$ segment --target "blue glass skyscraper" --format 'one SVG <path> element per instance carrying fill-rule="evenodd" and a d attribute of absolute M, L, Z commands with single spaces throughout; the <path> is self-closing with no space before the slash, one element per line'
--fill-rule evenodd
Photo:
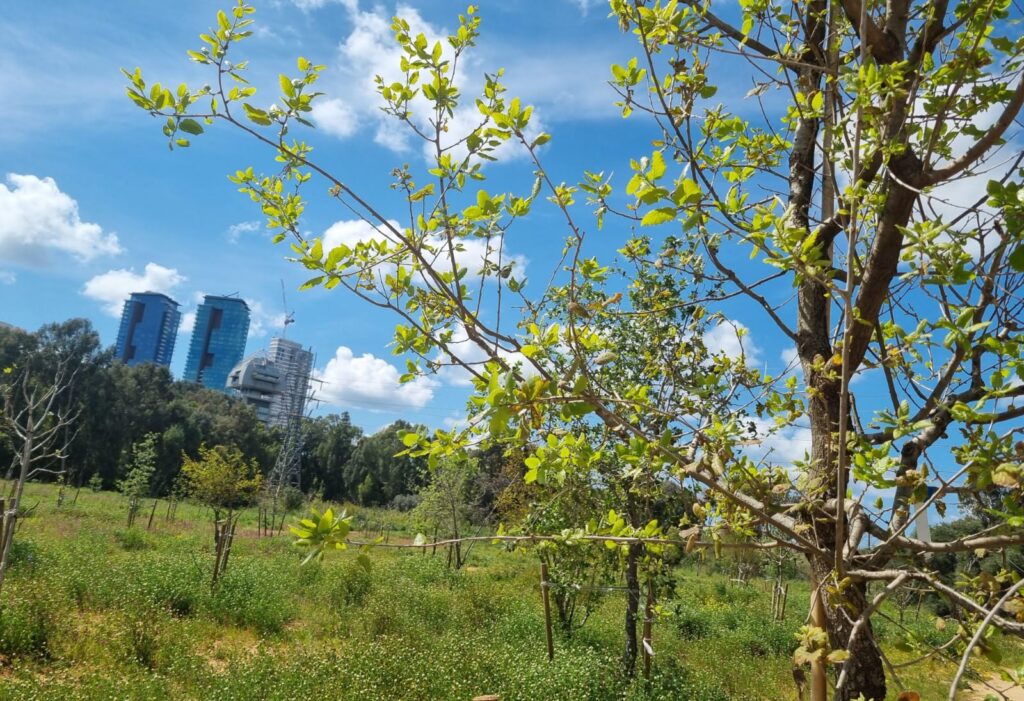
<path fill-rule="evenodd" d="M 116 344 L 116 358 L 130 366 L 142 363 L 154 363 L 166 366 L 170 365 L 181 315 L 178 309 L 178 303 L 164 294 L 152 292 L 131 293 L 124 306 Z"/>
<path fill-rule="evenodd" d="M 226 391 L 227 378 L 233 368 L 243 358 L 250 321 L 250 309 L 243 299 L 232 297 L 206 295 L 202 304 L 198 307 L 183 379 L 201 384 L 212 389 Z"/>

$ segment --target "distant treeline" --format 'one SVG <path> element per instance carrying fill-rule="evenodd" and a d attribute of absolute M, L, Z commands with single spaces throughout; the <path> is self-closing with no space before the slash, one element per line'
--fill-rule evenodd
<path fill-rule="evenodd" d="M 63 470 L 67 483 L 81 487 L 98 474 L 104 488 L 113 489 L 131 462 L 133 447 L 149 433 L 158 435 L 158 462 L 152 485 L 157 496 L 172 491 L 184 454 L 195 457 L 201 444 L 234 446 L 258 463 L 265 474 L 273 467 L 281 441 L 280 429 L 263 427 L 252 409 L 240 399 L 187 382 L 174 380 L 167 368 L 150 364 L 129 367 L 114 360 L 113 349 L 103 347 L 89 320 L 73 319 L 48 325 L 32 333 L 0 326 L 0 370 L 12 369 L 0 376 L 0 387 L 29 366 L 37 383 L 50 383 L 62 359 L 74 373 L 73 383 L 60 399 L 80 412 L 64 461 L 51 461 L 53 470 Z M 337 501 L 351 501 L 369 505 L 391 504 L 396 498 L 416 493 L 427 480 L 423 458 L 393 457 L 404 448 L 400 437 L 414 426 L 401 420 L 368 437 L 344 412 L 309 419 L 305 421 L 301 481 L 303 491 Z M 5 471 L 13 462 L 16 445 L 13 437 L 0 432 L 0 466 Z"/>

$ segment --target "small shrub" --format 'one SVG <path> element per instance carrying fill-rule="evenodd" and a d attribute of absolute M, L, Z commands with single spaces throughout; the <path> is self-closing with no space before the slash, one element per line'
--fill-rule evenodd
<path fill-rule="evenodd" d="M 705 611 L 688 608 L 680 605 L 675 610 L 673 614 L 673 620 L 681 638 L 688 640 L 699 640 L 713 635 L 714 623 L 710 614 Z"/>
<path fill-rule="evenodd" d="M 48 653 L 48 645 L 54 626 L 53 615 L 46 601 L 39 598 L 33 598 L 27 601 L 13 601 L 0 608 L 0 653 L 11 656 L 35 656 L 46 657 Z"/>
<path fill-rule="evenodd" d="M 791 655 L 798 645 L 793 629 L 766 621 L 763 626 L 754 626 L 741 628 L 735 633 L 745 652 L 754 657 L 765 657 L 772 656 L 785 657 Z"/>
<path fill-rule="evenodd" d="M 232 566 L 220 579 L 217 587 L 208 600 L 209 612 L 219 620 L 241 626 L 251 627 L 262 633 L 279 633 L 294 614 L 293 601 L 284 595 L 291 585 L 290 574 L 263 567 L 259 563 L 239 562 Z"/>
<path fill-rule="evenodd" d="M 129 661 L 151 670 L 157 668 L 157 659 L 160 646 L 158 632 L 152 617 L 145 618 L 139 615 L 126 617 L 117 633 L 123 656 Z"/>
<path fill-rule="evenodd" d="M 420 500 L 419 496 L 415 494 L 399 494 L 393 498 L 390 507 L 401 512 L 407 512 L 412 510 L 419 504 Z"/>
<path fill-rule="evenodd" d="M 292 486 L 288 486 L 283 489 L 281 494 L 283 508 L 288 514 L 303 509 L 306 502 L 306 495 L 300 490 Z"/>
<path fill-rule="evenodd" d="M 8 556 L 8 566 L 11 571 L 18 569 L 30 572 L 34 571 L 40 560 L 37 546 L 31 541 L 15 538 L 10 544 Z"/>
<path fill-rule="evenodd" d="M 364 604 L 373 587 L 372 577 L 367 568 L 354 559 L 346 562 L 334 572 L 328 575 L 332 582 L 330 590 L 330 596 L 332 604 L 337 607 L 358 607 Z"/>
<path fill-rule="evenodd" d="M 141 531 L 134 529 L 125 529 L 114 532 L 115 539 L 124 550 L 129 551 L 137 551 L 151 548 L 152 544 L 149 538 Z"/>

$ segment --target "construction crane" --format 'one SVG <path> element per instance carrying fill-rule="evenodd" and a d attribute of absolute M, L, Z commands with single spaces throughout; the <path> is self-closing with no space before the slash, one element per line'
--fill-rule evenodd
<path fill-rule="evenodd" d="M 284 314 L 282 337 L 285 337 L 287 332 L 287 327 L 291 324 L 295 322 L 295 315 L 294 310 L 289 311 L 287 303 L 285 287 L 283 279 L 280 280 L 282 296 L 282 306 Z"/>

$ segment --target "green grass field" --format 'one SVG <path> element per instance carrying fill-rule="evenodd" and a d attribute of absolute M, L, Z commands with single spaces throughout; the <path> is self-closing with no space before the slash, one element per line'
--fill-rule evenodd
<path fill-rule="evenodd" d="M 738 585 L 693 563 L 679 568 L 676 599 L 661 602 L 668 614 L 656 623 L 654 671 L 650 680 L 625 681 L 618 675 L 624 602 L 620 594 L 610 594 L 582 630 L 569 641 L 556 637 L 556 660 L 547 662 L 536 557 L 483 544 L 474 548 L 463 571 L 449 571 L 442 556 L 414 550 L 374 549 L 369 572 L 358 563 L 356 550 L 329 554 L 323 563 L 299 567 L 302 554 L 289 544 L 289 536 L 257 537 L 255 511 L 244 513 L 227 575 L 215 592 L 210 587 L 212 528 L 204 508 L 180 504 L 175 522 L 166 521 L 163 501 L 148 532 L 148 504 L 132 532 L 124 530 L 125 504 L 121 495 L 82 491 L 76 503 L 56 508 L 54 487 L 30 485 L 25 505 L 35 508 L 17 532 L 11 569 L 0 608 L 0 699 L 470 699 L 477 694 L 500 694 L 502 701 L 548 699 L 795 699 L 789 658 L 806 609 L 806 586 L 793 582 L 786 622 L 770 622 L 770 595 L 763 580 Z M 879 634 L 894 663 L 919 655 L 905 644 L 914 638 L 943 643 L 949 637 L 926 611 L 906 614 L 906 632 L 882 620 Z M 952 678 L 953 663 L 939 655 L 901 673 L 901 680 L 927 699 L 944 697 L 942 681 Z M 404 524 L 403 515 L 360 509 L 356 524 L 372 530 L 384 522 L 397 539 Z M 1008 658 L 1021 658 L 1021 647 L 1003 642 Z"/>

